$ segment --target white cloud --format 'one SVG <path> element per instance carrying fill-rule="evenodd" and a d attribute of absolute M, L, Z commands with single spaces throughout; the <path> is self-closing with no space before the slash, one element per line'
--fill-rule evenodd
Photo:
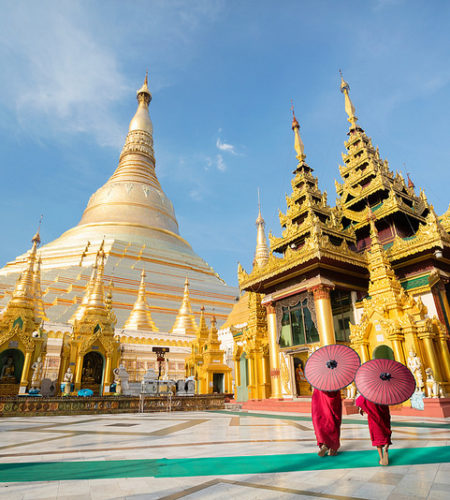
<path fill-rule="evenodd" d="M 118 104 L 130 98 L 140 83 L 130 69 L 139 68 L 143 79 L 145 69 L 149 69 L 151 87 L 154 91 L 171 84 L 180 70 L 188 65 L 196 53 L 201 34 L 218 16 L 223 6 L 222 0 L 191 0 L 188 10 L 183 2 L 175 0 L 169 4 L 162 2 L 137 2 L 121 5 L 115 2 L 115 7 L 108 11 L 92 2 L 58 2 L 42 0 L 38 2 L 15 2 L 3 9 L 0 18 L 0 67 L 8 69 L 0 81 L 0 91 L 3 97 L 0 110 L 8 114 L 8 120 L 3 120 L 3 126 L 15 125 L 19 130 L 36 139 L 51 137 L 52 140 L 61 140 L 74 134 L 89 133 L 99 145 L 121 148 L 128 125 L 119 114 Z M 142 23 L 142 10 L 151 8 L 151 15 Z M 118 23 L 118 18 L 127 14 L 127 23 Z M 159 50 L 148 51 L 153 45 Z M 151 68 L 157 68 L 154 78 Z"/>
<path fill-rule="evenodd" d="M 222 172 L 225 172 L 227 168 L 222 155 L 220 154 L 218 154 L 216 160 L 217 160 L 216 163 L 217 169 Z"/>
<path fill-rule="evenodd" d="M 234 155 L 237 155 L 237 152 L 235 151 L 235 147 L 234 145 L 222 142 L 220 138 L 218 138 L 216 142 L 216 147 L 220 150 L 226 152 L 228 152 Z"/>

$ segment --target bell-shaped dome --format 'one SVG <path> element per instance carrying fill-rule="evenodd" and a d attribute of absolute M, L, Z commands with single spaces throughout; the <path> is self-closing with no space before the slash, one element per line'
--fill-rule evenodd
<path fill-rule="evenodd" d="M 61 240 L 80 240 L 87 241 L 99 235 L 127 240 L 139 241 L 144 244 L 192 254 L 191 246 L 179 235 L 178 225 L 172 203 L 164 193 L 156 176 L 152 134 L 153 130 L 148 108 L 151 98 L 146 76 L 144 84 L 137 92 L 138 108 L 131 121 L 128 134 L 120 156 L 119 165 L 109 180 L 92 195 L 78 225 L 66 232 L 49 246 L 61 244 Z"/>

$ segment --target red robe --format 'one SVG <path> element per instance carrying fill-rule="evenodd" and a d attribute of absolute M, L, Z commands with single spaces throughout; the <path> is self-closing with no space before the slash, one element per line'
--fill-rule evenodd
<path fill-rule="evenodd" d="M 338 450 L 340 446 L 340 429 L 342 417 L 342 403 L 340 391 L 327 392 L 315 389 L 312 396 L 312 419 L 317 441 L 319 447 L 323 444 L 329 448 L 334 450 Z"/>
<path fill-rule="evenodd" d="M 361 395 L 356 400 L 355 404 L 360 407 L 363 411 L 367 413 L 370 436 L 372 441 L 372 446 L 383 446 L 388 444 L 392 444 L 390 438 L 392 433 L 390 423 L 390 415 L 389 406 L 376 404 L 368 400 Z"/>

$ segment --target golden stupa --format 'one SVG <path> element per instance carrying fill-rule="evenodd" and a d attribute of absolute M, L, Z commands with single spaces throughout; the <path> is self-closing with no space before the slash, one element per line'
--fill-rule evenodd
<path fill-rule="evenodd" d="M 237 290 L 226 285 L 209 265 L 196 254 L 186 240 L 181 237 L 172 203 L 165 194 L 156 176 L 153 143 L 153 128 L 148 109 L 152 98 L 146 76 L 144 84 L 137 92 L 138 108 L 130 123 L 129 130 L 116 170 L 106 183 L 91 196 L 79 224 L 39 249 L 42 276 L 41 285 L 46 314 L 50 323 L 67 323 L 73 317 L 82 301 L 100 246 L 105 254 L 104 281 L 112 283 L 112 307 L 118 319 L 116 330 L 124 327 L 136 301 L 139 288 L 144 289 L 149 304 L 146 308 L 158 330 L 166 333 L 171 330 L 183 299 L 185 278 L 190 278 L 190 301 L 194 316 L 199 316 L 202 305 L 221 322 L 225 321 L 235 301 Z M 25 268 L 28 254 L 23 254 L 7 264 L 0 272 L 0 310 L 6 305 L 19 275 Z M 142 270 L 147 277 L 145 283 L 141 277 Z"/>

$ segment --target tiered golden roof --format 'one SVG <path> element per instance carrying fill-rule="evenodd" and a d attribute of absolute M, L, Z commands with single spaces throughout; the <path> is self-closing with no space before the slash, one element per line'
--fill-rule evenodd
<path fill-rule="evenodd" d="M 369 205 L 375 214 L 378 222 L 400 213 L 404 214 L 410 219 L 409 234 L 403 233 L 398 236 L 409 236 L 417 230 L 419 223 L 425 222 L 425 218 L 429 211 L 429 206 L 424 196 L 416 196 L 413 184 L 406 181 L 398 171 L 395 175 L 390 171 L 387 161 L 381 159 L 378 148 L 373 148 L 371 140 L 357 123 L 354 106 L 349 98 L 349 85 L 342 78 L 341 89 L 345 97 L 345 107 L 350 125 L 349 138 L 345 145 L 347 152 L 341 156 L 345 164 L 339 168 L 343 183 L 336 182 L 336 190 L 339 197 L 337 204 L 337 212 L 342 219 L 344 227 L 355 229 L 358 233 L 358 239 L 364 240 L 364 235 L 368 236 L 369 230 L 366 214 L 366 209 Z M 383 238 L 383 243 L 393 239 L 397 234 L 392 234 Z M 364 249 L 362 242 L 357 249 Z M 401 225 L 397 228 L 401 230 Z"/>
<path fill-rule="evenodd" d="M 281 239 L 269 236 L 271 251 L 284 254 L 288 246 L 294 249 L 299 248 L 304 244 L 307 238 L 315 234 L 320 237 L 327 236 L 334 245 L 338 246 L 344 241 L 351 246 L 355 244 L 355 234 L 350 230 L 343 230 L 342 226 L 327 202 L 327 195 L 319 190 L 317 178 L 312 175 L 313 170 L 305 161 L 304 147 L 300 137 L 298 120 L 294 117 L 292 127 L 294 133 L 298 164 L 294 172 L 295 176 L 291 181 L 293 190 L 292 195 L 286 197 L 288 208 L 286 214 L 279 213 L 280 224 L 284 229 Z"/>
<path fill-rule="evenodd" d="M 197 327 L 193 313 L 191 307 L 189 297 L 189 281 L 187 277 L 186 277 L 184 289 L 184 293 L 182 303 L 176 318 L 173 326 L 171 330 L 172 333 L 185 334 L 195 335 L 197 331 Z"/>
<path fill-rule="evenodd" d="M 365 258 L 355 252 L 356 246 L 356 237 L 352 227 L 343 228 L 340 213 L 328 206 L 326 193 L 322 193 L 318 187 L 318 179 L 312 175 L 313 169 L 305 162 L 304 146 L 299 133 L 300 126 L 294 114 L 292 126 L 294 134 L 294 145 L 298 162 L 294 177 L 291 182 L 293 190 L 291 196 L 286 196 L 287 210 L 285 214 L 279 213 L 280 224 L 284 228 L 281 239 L 269 234 L 270 248 L 271 253 L 265 265 L 260 267 L 255 266 L 250 274 L 246 273 L 239 264 L 238 271 L 238 277 L 241 288 L 246 288 L 259 281 L 262 277 L 269 278 L 281 272 L 285 272 L 315 258 L 320 259 L 324 257 L 340 261 L 349 262 L 353 265 L 365 266 Z M 274 252 L 283 254 L 282 258 L 275 257 Z"/>
<path fill-rule="evenodd" d="M 159 331 L 154 322 L 151 315 L 151 310 L 146 298 L 145 280 L 146 274 L 144 270 L 141 271 L 141 280 L 138 293 L 138 297 L 128 318 L 124 325 L 124 329 L 140 330 L 156 332 Z"/>

